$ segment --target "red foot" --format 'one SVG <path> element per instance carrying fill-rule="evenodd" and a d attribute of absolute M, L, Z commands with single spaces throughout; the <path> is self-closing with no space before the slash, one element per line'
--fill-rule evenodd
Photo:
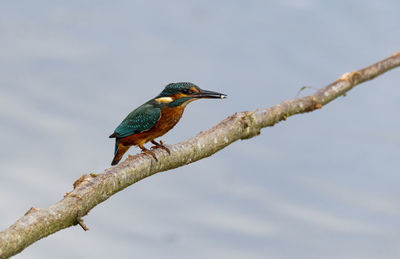
<path fill-rule="evenodd" d="M 143 153 L 150 155 L 158 162 L 158 160 L 154 153 L 151 151 L 143 147 L 142 150 Z"/>
<path fill-rule="evenodd" d="M 163 149 L 169 153 L 167 154 L 171 154 L 170 150 L 165 146 L 162 144 L 164 144 L 163 141 L 160 140 L 160 143 L 157 142 L 153 140 L 150 142 L 156 146 L 153 146 L 150 148 L 154 149 L 159 148 Z"/>

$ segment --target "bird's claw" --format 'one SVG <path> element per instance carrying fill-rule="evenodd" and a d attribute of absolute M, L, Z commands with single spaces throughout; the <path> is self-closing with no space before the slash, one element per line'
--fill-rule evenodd
<path fill-rule="evenodd" d="M 147 149 L 142 149 L 142 152 L 146 154 L 151 155 L 158 163 L 158 160 L 154 153 L 151 151 Z"/>
<path fill-rule="evenodd" d="M 163 141 L 160 140 L 160 143 L 157 142 L 153 140 L 153 141 L 150 142 L 154 144 L 155 145 L 151 147 L 151 149 L 155 149 L 160 148 L 168 152 L 169 156 L 171 154 L 170 150 L 165 146 L 164 145 Z"/>

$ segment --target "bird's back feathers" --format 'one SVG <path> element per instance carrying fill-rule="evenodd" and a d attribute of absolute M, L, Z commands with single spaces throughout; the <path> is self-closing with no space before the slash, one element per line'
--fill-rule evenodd
<path fill-rule="evenodd" d="M 110 138 L 121 138 L 148 130 L 150 130 L 157 122 L 161 116 L 161 109 L 151 102 L 147 102 L 130 113 L 121 123 L 115 130 L 113 134 L 110 135 Z"/>

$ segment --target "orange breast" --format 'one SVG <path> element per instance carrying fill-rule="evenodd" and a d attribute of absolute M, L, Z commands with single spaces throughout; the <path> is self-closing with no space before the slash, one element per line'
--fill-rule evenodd
<path fill-rule="evenodd" d="M 148 142 L 165 134 L 177 124 L 181 117 L 184 111 L 185 106 L 180 106 L 178 107 L 169 108 L 167 107 L 162 109 L 161 117 L 158 121 L 150 130 L 128 136 L 120 139 L 120 143 L 126 146 L 136 145 L 140 146 Z"/>

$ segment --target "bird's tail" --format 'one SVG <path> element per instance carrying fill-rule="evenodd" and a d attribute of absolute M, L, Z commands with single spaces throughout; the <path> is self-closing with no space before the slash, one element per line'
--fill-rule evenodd
<path fill-rule="evenodd" d="M 116 140 L 115 147 L 114 158 L 112 162 L 111 161 L 111 165 L 116 165 L 121 159 L 125 153 L 129 148 L 129 146 L 122 145 L 118 140 Z"/>

